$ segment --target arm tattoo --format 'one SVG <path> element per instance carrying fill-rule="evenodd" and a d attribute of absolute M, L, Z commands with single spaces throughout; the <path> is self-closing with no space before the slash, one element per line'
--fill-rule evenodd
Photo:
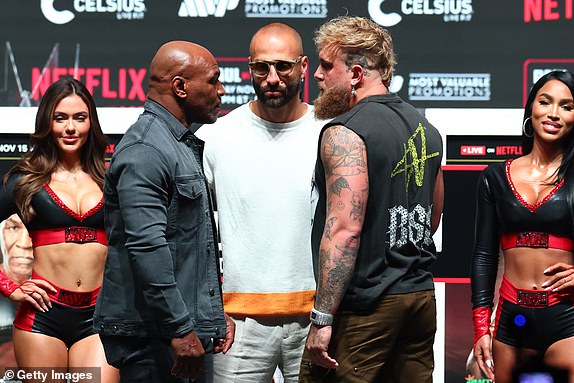
<path fill-rule="evenodd" d="M 355 255 L 358 250 L 358 248 L 357 244 L 352 243 L 350 244 L 346 244 L 342 246 L 336 245 L 336 249 L 340 251 L 342 256 L 345 257 L 351 257 Z"/>
<path fill-rule="evenodd" d="M 363 205 L 361 199 L 361 195 L 358 193 L 354 192 L 352 198 L 351 203 L 352 205 L 352 209 L 350 213 L 350 218 L 356 221 L 361 219 L 361 214 L 363 210 Z"/>
<path fill-rule="evenodd" d="M 354 268 L 355 259 L 352 255 L 356 254 L 357 249 L 352 246 L 344 246 L 342 247 L 336 246 L 344 256 L 337 256 L 326 250 L 320 250 L 320 267 L 322 275 L 319 280 L 320 285 L 317 290 L 316 306 L 319 311 L 329 312 L 333 306 L 338 306 L 339 303 L 346 290 Z"/>
<path fill-rule="evenodd" d="M 330 176 L 338 176 L 342 177 L 354 175 L 366 172 L 366 164 L 363 158 L 363 153 L 365 149 L 364 141 L 357 139 L 357 134 L 342 126 L 335 126 L 330 128 L 325 132 L 321 148 L 321 157 L 332 164 L 329 170 L 331 172 L 325 175 Z"/>
<path fill-rule="evenodd" d="M 337 219 L 337 217 L 332 217 L 328 219 L 327 222 L 325 229 L 325 237 L 330 240 L 331 240 L 331 229 Z"/>
<path fill-rule="evenodd" d="M 350 191 L 350 187 L 348 182 L 345 178 L 341 177 L 339 177 L 332 185 L 331 190 L 335 195 L 341 196 L 341 190 L 344 189 L 349 189 Z"/>

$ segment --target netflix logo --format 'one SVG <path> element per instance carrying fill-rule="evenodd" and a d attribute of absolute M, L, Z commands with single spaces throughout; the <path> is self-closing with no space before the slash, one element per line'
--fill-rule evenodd
<path fill-rule="evenodd" d="M 573 0 L 524 0 L 524 23 L 564 20 L 569 20 L 573 18 Z"/>
<path fill-rule="evenodd" d="M 89 91 L 95 96 L 99 96 L 104 99 L 127 100 L 144 102 L 146 98 L 146 93 L 144 90 L 144 82 L 147 72 L 146 68 L 121 68 L 117 69 L 103 68 L 77 68 L 55 67 L 41 69 L 36 67 L 32 69 L 32 99 L 39 100 L 50 85 L 62 77 L 71 76 L 84 83 Z"/>

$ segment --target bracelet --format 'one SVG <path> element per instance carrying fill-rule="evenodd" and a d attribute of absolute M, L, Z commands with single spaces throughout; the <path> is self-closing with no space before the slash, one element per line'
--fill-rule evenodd
<path fill-rule="evenodd" d="M 332 325 L 334 319 L 334 315 L 326 313 L 321 312 L 313 308 L 311 311 L 310 315 L 310 319 L 312 323 L 318 326 L 327 326 Z"/>

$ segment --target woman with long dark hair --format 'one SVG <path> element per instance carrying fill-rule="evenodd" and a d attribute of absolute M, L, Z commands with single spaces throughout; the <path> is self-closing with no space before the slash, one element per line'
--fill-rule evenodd
<path fill-rule="evenodd" d="M 471 280 L 475 337 L 474 356 L 487 377 L 499 383 L 511 382 L 516 371 L 535 364 L 548 368 L 568 371 L 570 381 L 574 383 L 574 308 L 573 304 L 574 274 L 574 243 L 572 197 L 574 177 L 572 163 L 574 155 L 574 76 L 571 72 L 553 71 L 540 78 L 531 89 L 525 108 L 523 123 L 523 157 L 492 165 L 485 169 L 479 180 L 477 192 L 477 211 Z M 504 253 L 504 273 L 499 291 L 499 297 L 493 337 L 489 330 L 500 248 Z"/>
<path fill-rule="evenodd" d="M 19 368 L 48 367 L 71 371 L 87 367 L 102 367 L 102 382 L 117 381 L 117 372 L 106 364 L 101 342 L 92 329 L 94 305 L 101 285 L 107 250 L 103 211 L 103 182 L 105 171 L 104 155 L 107 143 L 100 126 L 94 101 L 86 87 L 77 80 L 66 78 L 57 81 L 48 88 L 41 101 L 36 116 L 35 131 L 31 138 L 32 149 L 6 174 L 0 197 L 0 221 L 17 212 L 25 224 L 32 239 L 34 262 L 31 279 L 19 285 L 9 281 L 4 275 L 0 275 L 0 293 L 20 303 L 14 324 L 14 348 Z"/>

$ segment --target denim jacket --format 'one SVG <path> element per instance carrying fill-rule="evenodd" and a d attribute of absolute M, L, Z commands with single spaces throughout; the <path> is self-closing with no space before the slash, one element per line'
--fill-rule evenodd
<path fill-rule="evenodd" d="M 214 222 L 207 185 L 201 166 L 203 142 L 197 138 L 160 104 L 148 99 L 138 120 L 125 134 L 116 148 L 106 174 L 104 190 L 105 208 L 105 224 L 109 245 L 102 288 L 99 294 L 94 315 L 94 330 L 105 335 L 151 337 L 169 339 L 181 336 L 193 330 L 202 338 L 225 338 L 225 328 Z"/>

